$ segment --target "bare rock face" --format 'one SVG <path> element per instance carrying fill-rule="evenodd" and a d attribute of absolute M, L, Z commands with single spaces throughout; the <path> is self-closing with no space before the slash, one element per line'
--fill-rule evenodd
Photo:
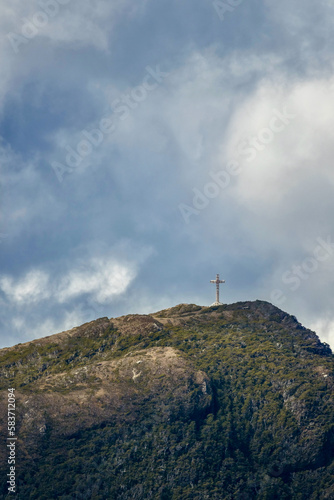
<path fill-rule="evenodd" d="M 129 315 L 114 319 L 112 321 L 115 327 L 120 331 L 125 334 L 145 334 L 153 332 L 162 330 L 163 326 L 159 321 L 155 320 L 152 316 L 146 315 L 141 315 L 138 314 L 134 315 Z"/>
<path fill-rule="evenodd" d="M 31 442 L 38 443 L 40 437 L 48 431 L 55 435 L 71 436 L 80 430 L 111 421 L 119 423 L 132 422 L 136 419 L 136 407 L 141 406 L 142 416 L 145 411 L 152 413 L 162 422 L 169 422 L 178 417 L 189 418 L 194 414 L 209 411 L 212 400 L 212 392 L 209 378 L 202 372 L 194 369 L 175 349 L 168 347 L 159 347 L 131 353 L 131 355 L 120 359 L 104 361 L 99 363 L 72 369 L 65 372 L 47 376 L 35 384 L 35 392 L 28 396 L 18 391 L 16 395 L 18 406 L 24 409 L 20 419 L 20 434 Z"/>
<path fill-rule="evenodd" d="M 54 498 L 135 499 L 254 499 L 279 498 L 334 499 L 333 471 L 334 463 L 333 389 L 334 383 L 333 357 L 329 346 L 320 342 L 316 334 L 300 325 L 296 319 L 266 302 L 256 301 L 209 307 L 184 304 L 149 315 L 130 315 L 117 318 L 102 318 L 61 333 L 9 348 L 0 350 L 0 440 L 5 443 L 7 436 L 7 389 L 14 386 L 16 397 L 16 432 L 20 461 L 18 499 L 50 500 Z M 0 446 L 0 473 L 6 474 L 7 447 Z"/>

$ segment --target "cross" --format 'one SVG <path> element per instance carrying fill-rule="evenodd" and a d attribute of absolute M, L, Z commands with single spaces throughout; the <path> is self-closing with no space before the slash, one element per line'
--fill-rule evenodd
<path fill-rule="evenodd" d="M 218 305 L 222 305 L 219 301 L 219 286 L 221 283 L 225 283 L 225 280 L 220 280 L 219 278 L 219 274 L 217 274 L 215 280 L 210 280 L 210 283 L 215 283 L 216 285 L 216 302 L 211 306 Z"/>

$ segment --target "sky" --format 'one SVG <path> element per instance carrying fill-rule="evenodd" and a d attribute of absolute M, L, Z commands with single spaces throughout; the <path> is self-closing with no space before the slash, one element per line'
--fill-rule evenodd
<path fill-rule="evenodd" d="M 333 39 L 334 5 L 333 0 L 304 1 L 186 0 L 44 0 L 28 2 L 22 0 L 0 1 L 0 348 L 60 332 L 100 317 L 153 312 L 182 303 L 211 304 L 215 299 L 215 287 L 209 282 L 218 274 L 227 282 L 221 286 L 221 302 L 228 303 L 258 299 L 267 301 L 290 313 L 334 348 L 334 222 L 333 111 L 334 101 Z"/>

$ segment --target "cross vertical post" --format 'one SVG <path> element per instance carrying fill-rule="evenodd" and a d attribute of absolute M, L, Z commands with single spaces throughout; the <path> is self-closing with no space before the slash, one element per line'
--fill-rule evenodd
<path fill-rule="evenodd" d="M 212 304 L 212 306 L 217 305 L 221 305 L 223 304 L 219 302 L 219 287 L 221 283 L 225 283 L 225 280 L 220 280 L 219 275 L 218 273 L 215 280 L 210 280 L 210 283 L 215 283 L 216 285 L 216 302 Z"/>

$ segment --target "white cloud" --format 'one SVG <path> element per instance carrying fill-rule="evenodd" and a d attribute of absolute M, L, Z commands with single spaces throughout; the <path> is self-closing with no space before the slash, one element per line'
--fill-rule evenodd
<path fill-rule="evenodd" d="M 309 328 L 314 331 L 318 334 L 322 341 L 328 343 L 334 351 L 334 320 L 332 319 L 319 319 L 310 323 Z"/>
<path fill-rule="evenodd" d="M 2 276 L 0 279 L 0 288 L 8 298 L 10 302 L 18 304 L 28 304 L 32 302 L 39 302 L 50 297 L 49 278 L 48 274 L 39 270 L 32 270 L 26 274 L 23 278 L 15 281 L 11 276 Z"/>
<path fill-rule="evenodd" d="M 124 265 L 117 263 L 117 262 L 93 258 L 87 265 L 87 269 L 83 270 L 74 270 L 60 280 L 60 284 L 56 293 L 57 300 L 62 303 L 68 300 L 84 294 L 90 294 L 99 303 L 107 303 L 114 295 L 119 295 L 125 291 L 130 283 L 134 278 L 136 274 L 134 266 Z"/>
<path fill-rule="evenodd" d="M 115 296 L 122 294 L 127 288 L 136 275 L 136 266 L 133 264 L 124 264 L 117 262 L 113 259 L 102 259 L 94 258 L 87 261 L 86 269 L 82 270 L 74 270 L 56 280 L 51 279 L 49 274 L 41 270 L 35 269 L 30 271 L 22 278 L 15 280 L 9 276 L 4 276 L 0 277 L 0 288 L 6 296 L 10 304 L 17 305 L 24 305 L 43 301 L 52 298 L 57 303 L 63 303 L 84 295 L 89 294 L 92 301 L 103 304 L 109 301 Z"/>
<path fill-rule="evenodd" d="M 238 177 L 234 195 L 239 204 L 259 215 L 266 224 L 280 224 L 280 230 L 284 229 L 280 223 L 286 220 L 288 228 L 292 224 L 304 226 L 305 214 L 297 210 L 298 204 L 313 206 L 313 217 L 318 215 L 318 209 L 325 203 L 332 207 L 332 196 L 320 188 L 334 185 L 334 176 L 332 165 L 332 158 L 334 154 L 334 147 L 331 134 L 334 124 L 334 118 L 331 110 L 334 104 L 334 79 L 305 80 L 291 84 L 274 85 L 271 81 L 264 82 L 233 115 L 227 136 L 226 147 L 229 158 L 236 158 L 242 163 L 242 172 Z M 293 117 L 278 133 L 274 132 L 268 144 L 264 142 L 269 125 L 277 110 L 283 115 L 285 111 Z M 323 234 L 324 228 L 313 224 L 311 228 L 314 239 Z M 331 220 L 327 218 L 327 235 L 331 226 Z M 248 143 L 240 149 L 238 154 L 238 145 Z M 288 207 L 294 214 L 293 218 L 288 212 Z M 275 238 L 275 231 L 271 231 L 271 236 Z M 295 229 L 300 232 L 301 227 Z"/>
<path fill-rule="evenodd" d="M 301 37 L 304 45 L 306 45 L 308 34 L 308 47 L 314 42 L 313 36 L 315 31 L 318 36 L 326 35 L 328 28 L 332 25 L 334 13 L 332 0 L 320 0 L 316 4 L 311 0 L 298 0 L 292 3 L 287 0 L 282 0 L 279 4 L 268 0 L 264 0 L 268 17 L 271 24 L 273 23 L 281 29 L 294 36 Z"/>
<path fill-rule="evenodd" d="M 123 294 L 137 275 L 137 264 L 128 260 L 109 257 L 102 258 L 89 258 L 85 260 L 85 266 L 73 263 L 73 269 L 55 278 L 50 273 L 40 269 L 31 270 L 21 277 L 15 279 L 11 276 L 5 275 L 0 276 L 0 305 L 6 312 L 6 317 L 3 317 L 4 334 L 0 344 L 4 346 L 46 336 L 69 329 L 102 316 L 106 316 L 116 297 L 121 298 Z M 138 264 L 145 258 L 145 250 L 138 258 Z"/>
<path fill-rule="evenodd" d="M 123 16 L 131 18 L 145 7 L 146 1 L 140 5 L 132 0 L 115 0 L 111 3 L 107 0 L 98 0 L 93 3 L 87 0 L 78 1 L 72 0 L 59 2 L 55 0 L 43 1 L 31 3 L 17 0 L 10 8 L 4 0 L 0 2 L 2 21 L 0 29 L 7 38 L 9 42 L 20 50 L 27 44 L 22 44 L 12 37 L 8 36 L 10 32 L 20 36 L 24 36 L 28 42 L 35 39 L 43 38 L 56 45 L 61 44 L 70 44 L 75 47 L 86 46 L 93 46 L 101 50 L 108 50 L 108 41 L 113 28 Z"/>

